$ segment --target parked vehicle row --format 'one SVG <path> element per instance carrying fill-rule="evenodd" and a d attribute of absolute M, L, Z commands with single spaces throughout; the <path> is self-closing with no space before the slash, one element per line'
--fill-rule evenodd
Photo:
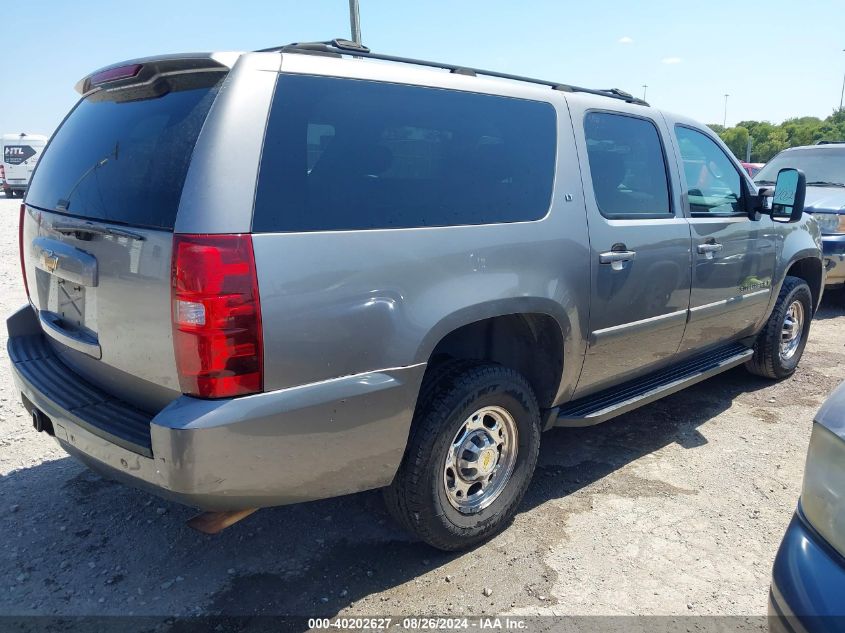
<path fill-rule="evenodd" d="M 801 358 L 824 280 L 819 225 L 803 212 L 804 177 L 794 169 L 779 170 L 774 191 L 760 193 L 724 144 L 705 125 L 657 109 L 621 91 L 594 90 L 455 66 L 381 56 L 347 42 L 336 41 L 245 53 L 175 55 L 130 61 L 97 71 L 76 84 L 82 98 L 49 142 L 21 208 L 21 254 L 29 303 L 7 321 L 14 378 L 36 429 L 48 432 L 71 454 L 109 476 L 206 510 L 236 512 L 381 487 L 398 521 L 430 545 L 447 550 L 465 548 L 500 531 L 514 514 L 534 472 L 542 430 L 599 423 L 739 364 L 768 379 L 788 378 Z"/>

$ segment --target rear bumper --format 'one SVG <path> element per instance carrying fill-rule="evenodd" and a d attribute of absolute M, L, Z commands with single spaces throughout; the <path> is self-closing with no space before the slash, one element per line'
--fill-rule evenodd
<path fill-rule="evenodd" d="M 835 288 L 845 286 L 845 235 L 827 235 L 822 237 L 824 264 L 826 271 L 826 282 L 825 284 L 827 288 Z"/>
<path fill-rule="evenodd" d="M 124 431 L 128 407 L 111 399 L 108 410 L 101 405 L 80 406 L 62 396 L 67 392 L 92 388 L 53 356 L 49 367 L 45 358 L 22 358 L 17 348 L 35 345 L 42 336 L 33 311 L 28 306 L 8 319 L 10 357 L 16 386 L 29 403 L 50 418 L 57 442 L 68 452 L 102 474 L 185 504 L 209 510 L 227 510 L 278 505 L 330 497 L 389 485 L 402 459 L 424 365 L 370 372 L 297 387 L 233 399 L 203 400 L 181 395 L 155 416 L 134 411 L 133 434 Z M 146 452 L 136 428 L 149 426 L 149 448 Z M 60 390 L 51 384 L 58 379 L 63 383 Z M 56 378 L 56 361 L 63 372 Z M 113 425 L 106 418 L 114 410 Z"/>
<path fill-rule="evenodd" d="M 799 508 L 788 527 L 775 560 L 769 600 L 770 627 L 772 631 L 822 633 L 845 631 L 845 559 L 824 542 L 805 521 Z"/>

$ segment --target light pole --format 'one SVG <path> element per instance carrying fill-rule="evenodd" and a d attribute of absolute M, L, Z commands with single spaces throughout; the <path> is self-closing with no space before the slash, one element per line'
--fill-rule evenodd
<path fill-rule="evenodd" d="M 359 45 L 362 43 L 361 39 L 360 18 L 358 0 L 349 0 L 350 21 L 352 41 Z"/>
<path fill-rule="evenodd" d="M 840 99 L 839 110 L 841 111 L 843 108 L 843 97 L 845 97 L 845 75 L 843 75 L 843 84 Z M 845 52 L 845 49 L 843 49 L 843 52 Z"/>
<path fill-rule="evenodd" d="M 724 96 L 725 97 L 724 112 L 723 123 L 723 127 L 726 127 L 727 112 L 727 108 L 728 98 L 730 95 L 726 93 Z"/>
<path fill-rule="evenodd" d="M 647 100 L 646 99 L 647 90 L 648 86 L 647 84 L 643 84 L 642 86 L 644 90 L 643 95 L 643 101 Z"/>

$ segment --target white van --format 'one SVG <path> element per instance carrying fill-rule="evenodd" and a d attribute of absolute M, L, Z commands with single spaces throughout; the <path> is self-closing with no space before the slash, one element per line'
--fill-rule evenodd
<path fill-rule="evenodd" d="M 29 183 L 31 175 L 48 140 L 47 136 L 32 134 L 20 133 L 18 134 L 3 134 L 2 139 L 2 164 L 0 164 L 0 179 L 6 197 L 23 196 Z"/>

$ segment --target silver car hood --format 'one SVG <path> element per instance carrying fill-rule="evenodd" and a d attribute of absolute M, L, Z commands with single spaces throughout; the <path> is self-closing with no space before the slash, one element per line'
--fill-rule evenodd
<path fill-rule="evenodd" d="M 808 186 L 806 191 L 805 210 L 811 213 L 818 211 L 823 212 L 838 212 L 845 208 L 845 188 L 835 187 L 820 187 Z"/>

